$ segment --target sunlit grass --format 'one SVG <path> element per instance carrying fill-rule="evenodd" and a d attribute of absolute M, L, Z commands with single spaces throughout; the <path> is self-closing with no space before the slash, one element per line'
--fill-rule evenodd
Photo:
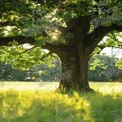
<path fill-rule="evenodd" d="M 92 122 L 92 118 L 90 116 L 89 109 L 89 105 L 88 101 L 80 97 L 79 97 L 78 93 L 74 92 L 75 93 L 71 96 L 65 94 L 61 94 L 52 92 L 45 93 L 38 91 L 16 91 L 11 90 L 7 91 L 2 91 L 0 92 L 2 105 L 1 114 L 2 121 L 6 122 L 9 120 L 12 122 L 36 122 L 73 122 L 85 121 Z"/>
<path fill-rule="evenodd" d="M 58 92 L 54 91 L 58 86 L 58 82 L 50 83 L 32 83 L 34 82 L 29 83 L 25 82 L 21 83 L 17 82 L 16 83 L 11 82 L 11 83 L 6 82 L 0 86 L 0 122 L 122 122 L 122 84 L 120 83 L 90 83 L 91 87 L 97 92 L 90 93 L 80 92 L 72 92 L 72 91 L 66 94 L 64 92 L 63 94 Z"/>
<path fill-rule="evenodd" d="M 53 90 L 57 88 L 59 83 L 57 82 L 0 82 L 0 89 L 3 90 L 13 89 L 16 90 L 47 90 L 45 91 L 49 90 L 47 91 L 52 90 Z"/>

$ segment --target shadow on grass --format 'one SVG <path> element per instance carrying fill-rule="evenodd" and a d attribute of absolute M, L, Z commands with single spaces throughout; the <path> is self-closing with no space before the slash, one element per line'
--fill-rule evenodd
<path fill-rule="evenodd" d="M 116 93 L 115 91 L 111 92 L 111 94 L 102 93 L 94 91 L 95 92 L 88 92 L 90 93 L 84 92 L 77 92 L 79 93 L 79 97 L 80 97 L 85 100 L 88 101 L 89 105 L 90 115 L 94 120 L 96 122 L 122 122 L 122 92 L 120 93 Z M 72 92 L 71 94 L 70 92 L 70 96 L 73 96 Z"/>
<path fill-rule="evenodd" d="M 9 91 L 5 92 L 0 92 L 0 100 L 1 104 L 0 117 L 1 122 L 122 122 L 122 118 L 121 120 L 122 114 L 122 98 L 120 94 L 110 95 L 105 95 L 101 93 L 97 92 L 88 93 L 82 92 L 70 92 L 66 94 L 64 92 L 63 94 L 55 92 L 48 93 L 44 92 L 37 91 L 33 92 L 26 91 L 22 92 L 12 91 Z"/>

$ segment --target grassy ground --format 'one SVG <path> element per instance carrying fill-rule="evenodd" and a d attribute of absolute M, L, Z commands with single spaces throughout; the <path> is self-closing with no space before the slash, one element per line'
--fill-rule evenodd
<path fill-rule="evenodd" d="M 122 122 L 122 83 L 90 83 L 90 86 L 97 92 L 93 93 L 69 92 L 68 94 L 64 94 L 58 93 L 53 90 L 57 88 L 58 84 L 57 82 L 48 83 L 38 82 L 35 83 L 31 82 L 3 82 L 5 83 L 0 83 L 0 122 Z"/>

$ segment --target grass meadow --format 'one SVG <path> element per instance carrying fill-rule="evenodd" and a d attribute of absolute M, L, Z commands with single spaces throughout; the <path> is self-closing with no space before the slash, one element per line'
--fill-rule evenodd
<path fill-rule="evenodd" d="M 122 83 L 107 83 L 109 82 L 103 83 L 98 83 L 90 82 L 90 86 L 96 91 L 91 93 L 90 93 L 71 91 L 67 93 L 63 93 L 57 92 L 55 90 L 58 86 L 58 82 L 0 82 L 0 122 L 122 122 Z"/>

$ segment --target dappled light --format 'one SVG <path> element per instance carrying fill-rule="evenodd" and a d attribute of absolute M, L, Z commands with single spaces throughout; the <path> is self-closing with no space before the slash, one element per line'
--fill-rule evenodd
<path fill-rule="evenodd" d="M 2 91 L 0 92 L 2 104 L 2 108 L 1 113 L 2 121 L 6 122 L 9 120 L 13 122 L 17 121 L 18 122 L 35 122 L 39 121 L 44 122 L 50 121 L 48 122 L 82 122 L 80 121 L 94 122 L 93 119 L 90 114 L 90 105 L 88 101 L 79 96 L 79 95 L 76 91 L 72 96 L 66 95 L 68 94 L 63 94 L 51 92 L 52 93 L 47 92 L 33 91 L 34 92 L 24 91 L 19 92 L 12 90 L 11 90 L 4 92 Z"/>

